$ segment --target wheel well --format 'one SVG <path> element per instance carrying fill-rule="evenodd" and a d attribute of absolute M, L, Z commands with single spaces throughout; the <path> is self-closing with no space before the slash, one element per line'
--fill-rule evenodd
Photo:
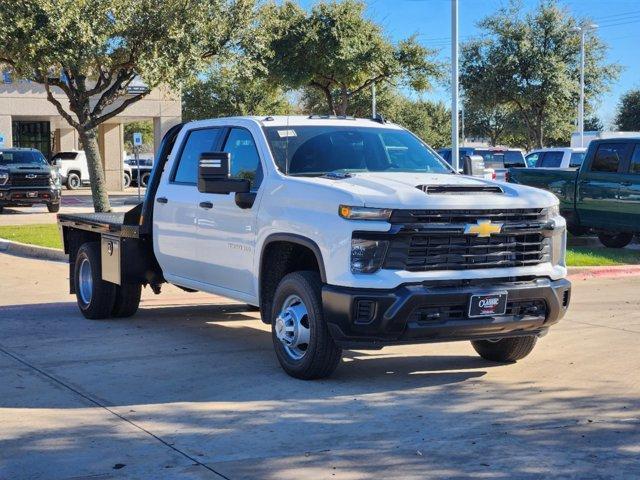
<path fill-rule="evenodd" d="M 321 257 L 309 246 L 289 240 L 282 240 L 269 242 L 263 250 L 261 259 L 259 285 L 260 291 L 260 306 L 262 321 L 267 324 L 271 324 L 271 313 L 273 296 L 280 281 L 285 275 L 297 271 L 314 271 L 319 273 L 324 280 L 324 274 Z"/>
<path fill-rule="evenodd" d="M 67 173 L 67 175 L 73 174 L 77 174 L 80 178 L 81 176 L 81 172 L 78 170 L 74 169 L 70 169 Z"/>

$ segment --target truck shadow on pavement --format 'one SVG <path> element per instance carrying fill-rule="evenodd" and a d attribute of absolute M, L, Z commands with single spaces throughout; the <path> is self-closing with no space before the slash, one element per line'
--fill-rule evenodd
<path fill-rule="evenodd" d="M 345 360 L 332 378 L 308 383 L 290 378 L 280 370 L 272 350 L 270 331 L 243 305 L 210 305 L 146 306 L 132 319 L 88 322 L 78 313 L 74 302 L 43 305 L 25 305 L 0 309 L 0 347 L 21 360 L 0 354 L 3 381 L 0 387 L 0 408 L 21 413 L 1 429 L 5 443 L 6 478 L 30 478 L 53 471 L 70 476 L 109 474 L 114 465 L 126 465 L 124 474 L 154 478 L 171 469 L 168 478 L 176 478 L 194 466 L 158 442 L 157 438 L 231 478 L 283 478 L 290 468 L 309 469 L 313 478 L 332 478 L 332 472 L 352 478 L 465 478 L 482 475 L 497 478 L 538 478 L 547 476 L 577 478 L 640 477 L 640 399 L 590 390 L 588 378 L 583 386 L 547 386 L 522 365 L 500 366 L 466 354 L 429 355 L 428 344 L 418 354 L 405 348 L 370 352 L 346 351 Z M 105 413 L 108 419 L 89 414 L 97 410 Z M 148 443 L 160 447 L 159 453 L 149 448 Z M 500 369 L 513 369 L 508 378 Z"/>

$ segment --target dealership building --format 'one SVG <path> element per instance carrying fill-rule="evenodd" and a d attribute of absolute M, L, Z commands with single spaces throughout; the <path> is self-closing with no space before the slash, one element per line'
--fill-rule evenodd
<path fill-rule="evenodd" d="M 57 111 L 54 105 L 47 100 L 44 86 L 26 81 L 12 82 L 6 78 L 0 78 L 0 147 L 26 147 L 37 148 L 48 158 L 61 151 L 80 150 L 78 134 Z M 124 150 L 123 125 L 133 121 L 152 121 L 154 128 L 154 149 L 156 150 L 164 134 L 170 128 L 181 121 L 181 101 L 179 95 L 165 88 L 157 88 L 119 114 L 98 127 L 98 140 L 106 177 L 108 190 L 122 190 Z M 53 93 L 66 106 L 66 96 L 60 91 Z"/>

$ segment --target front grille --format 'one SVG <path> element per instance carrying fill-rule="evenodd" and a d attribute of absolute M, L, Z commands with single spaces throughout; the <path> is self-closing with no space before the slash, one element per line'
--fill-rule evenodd
<path fill-rule="evenodd" d="M 45 187 L 50 185 L 50 174 L 12 174 L 10 180 L 10 185 L 13 187 Z M 35 178 L 28 178 L 27 179 L 28 175 L 35 175 Z"/>
<path fill-rule="evenodd" d="M 400 233 L 391 240 L 383 266 L 386 269 L 416 271 L 445 270 L 456 270 L 486 268 L 528 266 L 550 261 L 551 240 L 540 233 L 508 234 L 499 234 L 484 238 L 473 235 L 428 233 Z"/>
<path fill-rule="evenodd" d="M 414 309 L 409 316 L 408 322 L 416 323 L 421 326 L 444 324 L 451 321 L 464 320 L 468 320 L 468 304 L 458 304 L 456 305 L 428 306 L 421 306 Z M 535 299 L 533 300 L 517 300 L 508 302 L 504 316 L 517 317 L 522 318 L 527 316 L 536 317 L 542 317 L 546 318 L 547 308 L 546 302 L 541 299 Z M 474 317 L 475 321 L 479 317 Z"/>
<path fill-rule="evenodd" d="M 463 224 L 476 222 L 479 219 L 487 219 L 496 222 L 512 222 L 516 223 L 529 222 L 545 222 L 545 213 L 544 209 L 527 209 L 491 210 L 480 209 L 466 210 L 394 210 L 390 218 L 390 223 L 424 223 L 453 224 L 458 223 Z"/>

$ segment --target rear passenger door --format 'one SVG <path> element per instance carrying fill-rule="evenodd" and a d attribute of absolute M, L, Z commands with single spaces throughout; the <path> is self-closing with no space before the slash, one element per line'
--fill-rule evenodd
<path fill-rule="evenodd" d="M 590 227 L 613 229 L 620 227 L 625 223 L 624 217 L 621 213 L 619 203 L 620 175 L 623 171 L 631 144 L 627 142 L 609 142 L 599 144 L 586 172 L 581 172 L 578 177 L 577 206 L 577 212 L 581 223 Z"/>
<path fill-rule="evenodd" d="M 197 234 L 197 216 L 199 212 L 200 193 L 197 188 L 198 161 L 201 153 L 219 150 L 222 128 L 218 127 L 205 127 L 186 130 L 174 148 L 169 162 L 162 175 L 156 195 L 154 209 L 154 249 L 159 263 L 167 280 L 182 286 L 193 286 L 191 282 L 200 280 L 204 274 L 207 253 L 198 249 Z"/>
<path fill-rule="evenodd" d="M 640 232 L 640 143 L 634 145 L 630 158 L 624 169 L 624 173 L 620 176 L 619 203 L 619 207 L 622 224 L 633 231 Z"/>

